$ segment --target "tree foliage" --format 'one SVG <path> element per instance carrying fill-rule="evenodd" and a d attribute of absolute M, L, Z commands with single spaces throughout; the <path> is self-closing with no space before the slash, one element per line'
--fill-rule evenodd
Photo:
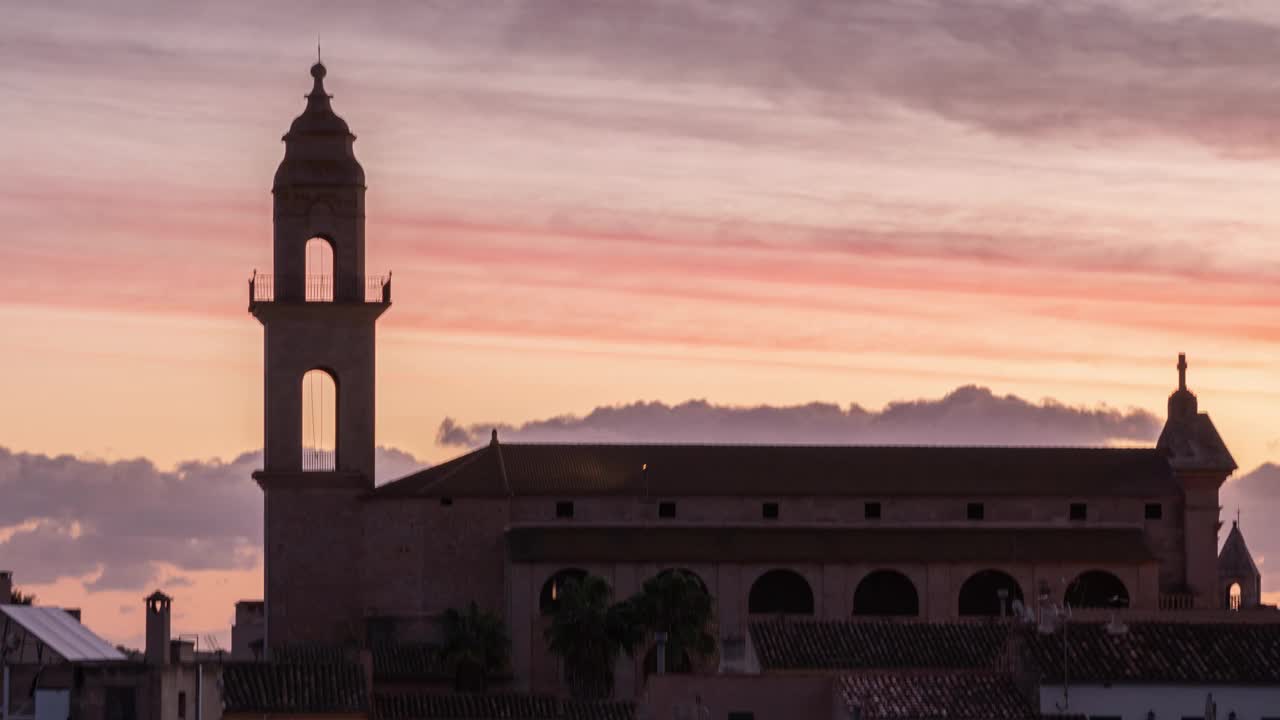
<path fill-rule="evenodd" d="M 705 630 L 713 617 L 712 598 L 696 576 L 684 571 L 669 571 L 647 581 L 639 592 L 622 602 L 612 603 L 612 590 L 604 579 L 593 575 L 567 581 L 558 591 L 558 605 L 546 634 L 550 650 L 563 659 L 570 692 L 580 699 L 606 698 L 613 692 L 615 660 L 624 652 L 632 656 L 648 637 L 665 632 L 668 655 L 678 657 L 688 654 L 709 655 L 715 651 L 715 639 Z"/>
<path fill-rule="evenodd" d="M 36 599 L 36 596 L 32 594 L 25 594 L 16 588 L 11 590 L 8 602 L 10 604 L 25 605 L 33 605 Z"/>
<path fill-rule="evenodd" d="M 629 601 L 634 606 L 636 619 L 649 634 L 665 633 L 667 658 L 679 658 L 685 655 L 711 655 L 715 649 L 715 640 L 706 630 L 713 617 L 712 599 L 700 580 L 694 574 L 681 570 L 671 570 L 659 574 L 645 582 L 641 590 Z"/>
<path fill-rule="evenodd" d="M 631 654 L 643 639 L 644 631 L 634 617 L 634 610 L 630 603 L 611 604 L 612 591 L 607 582 L 598 576 L 589 575 L 581 579 L 568 579 L 558 591 L 558 606 L 546 633 L 550 650 L 563 659 L 570 691 L 576 698 L 589 699 L 608 697 L 612 693 L 614 682 L 614 665 L 621 652 Z"/>
<path fill-rule="evenodd" d="M 456 690 L 469 691 L 484 691 L 489 676 L 506 668 L 510 649 L 510 638 L 501 618 L 495 614 L 480 609 L 473 600 L 463 612 L 450 607 L 444 614 L 442 620 L 444 643 L 442 650 L 443 658 L 454 674 Z"/>

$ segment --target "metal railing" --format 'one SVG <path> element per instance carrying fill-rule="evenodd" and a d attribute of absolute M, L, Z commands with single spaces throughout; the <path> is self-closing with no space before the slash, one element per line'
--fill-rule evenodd
<path fill-rule="evenodd" d="M 305 471 L 332 471 L 336 469 L 336 452 L 333 450 L 329 450 L 309 448 L 303 448 L 302 455 L 302 469 Z"/>
<path fill-rule="evenodd" d="M 1190 593 L 1173 592 L 1175 593 L 1162 593 L 1159 595 L 1158 604 L 1160 610 L 1185 610 L 1194 608 L 1194 595 Z"/>
<path fill-rule="evenodd" d="M 303 299 L 307 302 L 333 302 L 335 298 L 335 284 L 333 275 L 305 275 L 304 280 L 304 292 Z M 275 302 L 277 297 L 276 278 L 269 274 L 259 274 L 255 273 L 249 280 L 249 304 Z M 386 276 L 369 276 L 365 278 L 362 302 L 369 303 L 390 303 L 391 277 L 389 272 Z"/>
<path fill-rule="evenodd" d="M 308 302 L 332 302 L 334 298 L 334 279 L 332 275 L 305 275 L 305 300 Z"/>

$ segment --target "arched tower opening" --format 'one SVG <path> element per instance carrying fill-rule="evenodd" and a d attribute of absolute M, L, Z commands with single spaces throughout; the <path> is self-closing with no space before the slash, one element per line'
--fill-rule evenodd
<path fill-rule="evenodd" d="M 748 612 L 752 614 L 779 614 L 812 615 L 814 611 L 814 598 L 809 583 L 797 572 L 786 569 L 774 569 L 763 574 L 753 584 L 749 592 L 748 605 Z"/>
<path fill-rule="evenodd" d="M 919 600 L 917 591 L 911 580 L 902 573 L 892 570 L 877 570 L 867 575 L 857 586 L 854 594 L 853 615 L 888 616 L 917 616 L 919 612 Z"/>
<path fill-rule="evenodd" d="M 1231 610 L 1235 611 L 1240 609 L 1242 605 L 1243 591 L 1241 584 L 1238 582 L 1233 582 L 1228 589 L 1226 600 L 1226 607 Z"/>
<path fill-rule="evenodd" d="M 309 302 L 332 302 L 334 298 L 334 254 L 332 242 L 326 238 L 317 236 L 308 240 L 305 247 L 305 300 Z"/>
<path fill-rule="evenodd" d="M 1077 608 L 1128 608 L 1130 603 L 1130 595 L 1124 583 L 1112 573 L 1100 570 L 1091 570 L 1080 574 L 1068 585 L 1064 598 L 1065 604 Z"/>
<path fill-rule="evenodd" d="M 999 570 L 990 569 L 980 571 L 969 577 L 960 588 L 958 600 L 958 611 L 961 616 L 998 616 L 1010 613 L 1013 600 L 1023 601 L 1024 596 L 1019 584 L 1012 576 Z"/>
<path fill-rule="evenodd" d="M 314 369 L 307 372 L 302 379 L 302 470 L 307 471 L 330 471 L 336 469 L 337 442 L 338 387 L 334 375 L 323 369 Z"/>

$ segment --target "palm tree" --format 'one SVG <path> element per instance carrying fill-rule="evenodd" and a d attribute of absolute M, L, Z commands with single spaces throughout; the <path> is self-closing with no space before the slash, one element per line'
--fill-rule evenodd
<path fill-rule="evenodd" d="M 589 575 L 579 580 L 570 579 L 558 590 L 558 606 L 545 633 L 551 651 L 562 658 L 571 695 L 579 699 L 596 699 L 610 697 L 614 684 L 614 665 L 621 652 L 632 653 L 643 638 L 643 626 L 636 620 L 634 607 L 628 602 L 610 605 L 612 591 L 607 582 L 598 576 Z"/>
<path fill-rule="evenodd" d="M 479 609 L 473 600 L 464 612 L 453 608 L 446 610 L 442 618 L 442 622 L 445 640 L 442 652 L 446 665 L 453 670 L 455 678 L 455 690 L 475 692 L 485 691 L 487 678 L 492 674 L 506 668 L 510 643 L 510 638 L 500 617 L 495 614 Z"/>
<path fill-rule="evenodd" d="M 645 582 L 641 590 L 629 601 L 635 609 L 635 620 L 665 646 L 665 656 L 679 662 L 682 657 L 699 655 L 706 656 L 715 652 L 715 639 L 705 630 L 713 617 L 712 599 L 702 582 L 691 572 L 672 570 L 661 573 Z M 665 671 L 660 662 L 658 669 L 660 673 Z"/>

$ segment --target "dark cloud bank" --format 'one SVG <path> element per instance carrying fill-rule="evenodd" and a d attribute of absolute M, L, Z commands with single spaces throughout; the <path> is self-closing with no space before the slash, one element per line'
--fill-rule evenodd
<path fill-rule="evenodd" d="M 191 584 L 190 578 L 164 574 L 163 565 L 172 565 L 181 571 L 249 569 L 259 562 L 262 539 L 262 507 L 260 491 L 249 476 L 261 466 L 261 452 L 246 453 L 230 461 L 189 461 L 166 473 L 145 459 L 110 462 L 15 452 L 0 447 L 0 538 L 12 532 L 7 541 L 0 543 L 0 567 L 14 570 L 19 584 L 48 583 L 60 578 L 99 575 L 86 586 L 89 591 L 139 589 L 158 582 L 171 589 Z M 376 458 L 380 478 L 398 477 L 423 465 L 401 451 L 380 448 Z"/>
<path fill-rule="evenodd" d="M 598 408 L 583 417 L 564 416 L 517 425 L 479 423 L 465 427 L 446 417 L 437 432 L 438 444 L 470 448 L 488 440 L 491 429 L 497 427 L 501 439 L 516 441 L 675 442 L 806 444 L 894 444 L 1101 445 L 1117 441 L 1154 442 L 1162 422 L 1147 411 L 1070 407 L 1049 399 L 1038 405 L 1012 395 L 998 396 L 985 388 L 966 385 L 937 400 L 920 400 L 892 403 L 880 411 L 869 411 L 853 403 L 846 408 L 827 403 L 777 407 L 773 406 L 742 407 L 714 405 L 700 399 L 672 406 L 657 402 Z"/>
<path fill-rule="evenodd" d="M 19 583 L 34 584 L 95 575 L 86 590 L 138 590 L 155 584 L 175 588 L 191 581 L 181 574 L 189 571 L 248 569 L 259 563 L 262 542 L 261 495 L 249 476 L 261 463 L 260 452 L 246 453 L 230 461 L 191 461 L 169 473 L 144 460 L 109 462 L 14 452 L 0 447 L 0 539 L 0 567 L 16 570 Z M 1038 404 L 1013 396 L 998 396 L 983 387 L 962 387 L 939 399 L 894 403 L 879 411 L 820 403 L 781 407 L 731 407 L 694 400 L 680 404 L 644 403 L 598 408 L 582 417 L 558 417 L 518 425 L 497 424 L 501 438 L 508 441 L 835 443 L 1060 445 L 1100 445 L 1119 441 L 1152 443 L 1160 427 L 1160 419 L 1142 410 L 1072 407 L 1048 400 Z M 1280 466 L 1268 463 L 1228 484 L 1223 493 L 1224 516 L 1233 516 L 1236 505 L 1246 507 L 1246 532 L 1255 555 L 1265 557 L 1273 546 L 1280 552 L 1280 533 L 1265 533 L 1264 518 L 1280 510 Z M 461 425 L 448 418 L 438 427 L 440 444 L 463 448 L 487 442 L 492 424 Z M 405 475 L 424 464 L 404 452 L 380 447 L 377 458 L 379 482 Z"/>

